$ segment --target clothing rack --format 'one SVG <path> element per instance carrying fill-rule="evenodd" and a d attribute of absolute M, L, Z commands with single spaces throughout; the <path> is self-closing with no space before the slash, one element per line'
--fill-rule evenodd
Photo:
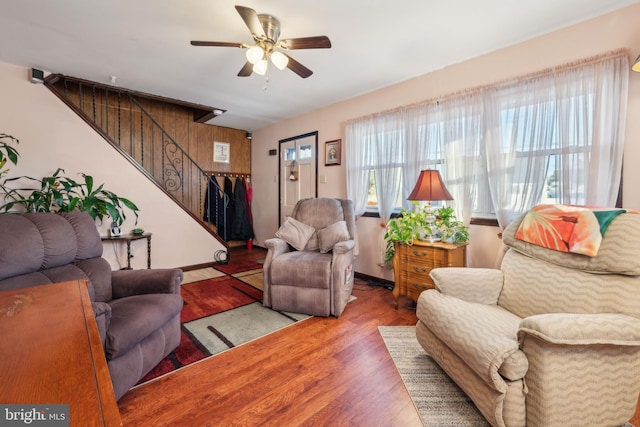
<path fill-rule="evenodd" d="M 236 177 L 250 179 L 252 174 L 248 173 L 238 173 L 232 172 L 212 171 L 205 171 L 206 174 L 210 176 L 225 177 L 233 178 Z"/>
<path fill-rule="evenodd" d="M 216 176 L 221 177 L 219 176 L 226 177 L 236 177 L 247 178 L 251 176 L 251 174 L 249 173 L 239 173 L 231 172 L 211 171 L 205 171 L 205 173 L 211 176 Z"/>

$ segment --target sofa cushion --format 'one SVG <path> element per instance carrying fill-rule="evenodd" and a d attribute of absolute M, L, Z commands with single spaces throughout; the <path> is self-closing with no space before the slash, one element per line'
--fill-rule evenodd
<path fill-rule="evenodd" d="M 56 214 L 44 215 L 36 213 L 27 213 L 22 216 L 36 225 L 42 237 L 42 244 L 44 248 L 44 258 L 39 269 L 45 269 L 62 266 L 71 263 L 75 258 L 77 251 L 77 240 L 74 238 L 69 238 L 69 236 L 75 236 L 74 230 L 70 223 L 61 216 Z M 32 250 L 27 247 L 26 250 Z"/>
<path fill-rule="evenodd" d="M 105 349 L 107 360 L 111 360 L 123 354 L 142 341 L 146 337 L 161 327 L 180 312 L 183 302 L 181 295 L 169 294 L 145 294 L 117 299 L 110 302 L 111 310 L 111 319 L 106 338 Z"/>
<path fill-rule="evenodd" d="M 89 215 L 76 209 L 75 211 L 66 213 L 60 213 L 59 215 L 66 219 L 70 224 L 74 230 L 77 242 L 77 247 L 76 260 L 80 260 L 101 257 L 103 252 L 103 246 L 100 235 L 97 229 L 95 220 Z"/>
<path fill-rule="evenodd" d="M 280 285 L 313 288 L 321 288 L 328 289 L 331 282 L 331 268 L 332 254 L 321 254 L 317 252 L 299 251 L 295 251 L 280 255 L 273 260 L 270 268 L 271 282 Z"/>
<path fill-rule="evenodd" d="M 99 257 L 93 258 L 78 260 L 74 262 L 74 265 L 84 273 L 89 278 L 89 293 L 92 301 L 108 302 L 112 300 L 112 272 L 110 264 L 104 258 Z"/>
<path fill-rule="evenodd" d="M 506 386 L 498 371 L 508 358 L 509 360 L 503 371 L 513 380 L 522 378 L 527 371 L 526 358 L 518 355 L 519 349 L 517 334 L 520 318 L 498 306 L 469 302 L 443 294 L 435 290 L 427 290 L 420 295 L 417 310 L 417 317 L 441 340 L 462 359 L 487 383 L 504 394 Z"/>
<path fill-rule="evenodd" d="M 525 255 L 563 267 L 587 272 L 604 273 L 612 273 L 635 276 L 640 275 L 640 257 L 637 251 L 628 249 L 637 247 L 637 243 L 640 239 L 640 215 L 628 213 L 620 215 L 611 222 L 603 239 L 597 255 L 593 257 L 572 253 L 559 252 L 514 238 L 526 214 L 520 215 L 505 228 L 502 238 L 504 244 Z"/>
<path fill-rule="evenodd" d="M 44 248 L 42 238 L 36 225 L 21 215 L 7 214 L 0 214 L 0 256 L 0 280 L 19 275 L 34 272 L 40 269 L 44 259 Z"/>

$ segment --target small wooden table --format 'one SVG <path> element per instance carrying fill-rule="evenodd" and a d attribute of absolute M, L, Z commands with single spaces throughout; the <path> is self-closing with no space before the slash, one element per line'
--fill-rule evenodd
<path fill-rule="evenodd" d="M 393 262 L 395 286 L 393 290 L 394 306 L 397 310 L 400 295 L 409 296 L 415 303 L 424 290 L 436 288 L 429 274 L 433 268 L 442 267 L 466 267 L 466 243 L 459 245 L 450 243 L 438 242 L 431 243 L 417 240 L 411 245 L 395 243 L 395 253 Z"/>
<path fill-rule="evenodd" d="M 131 234 L 119 236 L 102 236 L 101 239 L 103 241 L 110 241 L 114 242 L 121 241 L 125 241 L 127 249 L 127 267 L 122 269 L 132 270 L 130 261 L 133 256 L 131 253 L 131 242 L 137 240 L 143 239 L 147 239 L 147 268 L 150 269 L 151 267 L 151 239 L 152 233 L 143 233 L 141 234 Z"/>
<path fill-rule="evenodd" d="M 69 404 L 69 426 L 118 426 L 122 425 L 110 377 L 87 289 L 87 282 L 80 280 L 0 292 L 0 403 L 32 405 L 49 404 Z"/>

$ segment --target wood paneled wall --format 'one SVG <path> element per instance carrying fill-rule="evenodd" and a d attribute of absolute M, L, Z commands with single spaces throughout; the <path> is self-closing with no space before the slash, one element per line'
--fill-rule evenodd
<path fill-rule="evenodd" d="M 203 202 L 207 187 L 207 181 L 192 164 L 191 160 L 203 170 L 209 172 L 250 175 L 251 171 L 251 154 L 250 140 L 245 137 L 247 131 L 194 122 L 194 112 L 191 108 L 161 100 L 144 98 L 136 96 L 136 100 L 153 119 L 146 117 L 126 93 L 120 94 L 115 90 L 102 89 L 76 83 L 60 80 L 54 84 L 69 99 L 94 121 L 96 126 L 137 162 L 171 194 L 179 200 L 198 217 L 202 218 Z M 229 163 L 213 162 L 214 142 L 228 143 L 230 150 Z M 160 126 L 186 154 L 182 154 L 163 134 Z"/>

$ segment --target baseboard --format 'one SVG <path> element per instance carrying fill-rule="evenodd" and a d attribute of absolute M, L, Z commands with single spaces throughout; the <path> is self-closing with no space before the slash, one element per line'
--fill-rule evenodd
<path fill-rule="evenodd" d="M 181 267 L 177 267 L 180 269 L 184 272 L 185 271 L 189 271 L 207 268 L 212 267 L 223 264 L 219 262 L 207 262 L 209 263 L 205 263 L 192 265 Z"/>

